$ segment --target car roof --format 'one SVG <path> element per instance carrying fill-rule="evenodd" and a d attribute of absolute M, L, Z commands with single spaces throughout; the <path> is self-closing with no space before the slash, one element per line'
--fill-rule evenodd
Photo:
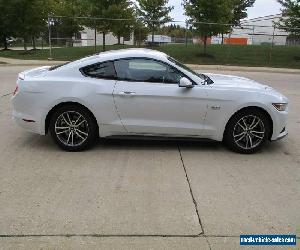
<path fill-rule="evenodd" d="M 140 57 L 146 57 L 160 59 L 164 59 L 168 56 L 165 53 L 155 50 L 140 48 L 133 48 L 129 49 L 126 49 L 114 50 L 100 53 L 99 56 L 102 60 L 102 58 L 105 60 L 113 60 L 121 58 Z"/>
<path fill-rule="evenodd" d="M 67 64 L 63 67 L 61 67 L 61 69 L 66 68 L 68 68 L 80 66 L 80 67 L 100 62 L 114 60 L 125 58 L 133 58 L 131 57 L 138 58 L 136 57 L 145 58 L 143 57 L 151 58 L 159 60 L 164 60 L 168 57 L 165 53 L 154 50 L 149 49 L 135 48 L 130 48 L 132 49 L 127 49 L 113 50 L 105 52 L 102 52 L 98 54 L 90 56 L 71 62 Z"/>

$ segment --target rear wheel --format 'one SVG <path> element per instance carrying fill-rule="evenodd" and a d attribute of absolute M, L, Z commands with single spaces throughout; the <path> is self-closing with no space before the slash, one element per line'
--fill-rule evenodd
<path fill-rule="evenodd" d="M 234 151 L 240 153 L 249 154 L 257 152 L 263 145 L 268 137 L 270 133 L 270 123 L 264 112 L 257 109 L 247 109 L 239 112 L 231 118 L 226 127 L 224 137 L 224 141 L 227 146 Z"/>
<path fill-rule="evenodd" d="M 52 116 L 50 122 L 49 129 L 52 137 L 57 144 L 63 149 L 67 151 L 80 151 L 84 150 L 93 145 L 95 141 L 98 137 L 98 132 L 97 125 L 95 120 L 88 110 L 83 107 L 75 105 L 65 105 L 56 110 Z"/>

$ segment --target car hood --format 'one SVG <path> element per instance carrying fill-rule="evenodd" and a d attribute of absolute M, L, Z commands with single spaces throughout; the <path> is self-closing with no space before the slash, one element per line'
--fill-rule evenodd
<path fill-rule="evenodd" d="M 228 87 L 238 88 L 257 89 L 263 89 L 268 90 L 266 89 L 271 89 L 269 86 L 261 84 L 253 80 L 242 77 L 234 76 L 230 75 L 214 74 L 208 73 L 206 73 L 204 74 L 208 76 L 213 80 L 214 84 L 214 85 Z"/>

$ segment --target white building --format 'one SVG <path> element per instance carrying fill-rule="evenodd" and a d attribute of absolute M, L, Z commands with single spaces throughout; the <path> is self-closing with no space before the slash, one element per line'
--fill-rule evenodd
<path fill-rule="evenodd" d="M 165 44 L 173 42 L 171 41 L 171 37 L 163 35 L 154 35 L 154 43 L 161 44 Z M 149 34 L 146 41 L 148 43 L 152 43 L 152 34 Z"/>
<path fill-rule="evenodd" d="M 85 27 L 84 30 L 80 31 L 80 38 L 75 41 L 74 46 L 78 47 L 85 46 L 94 46 L 95 44 L 95 31 L 92 29 Z M 113 45 L 118 43 L 118 39 L 112 33 L 108 33 L 107 35 L 106 33 L 105 39 L 106 45 Z M 132 45 L 134 45 L 134 37 L 133 32 L 130 36 L 130 40 L 124 40 L 123 36 L 122 38 L 121 36 L 121 41 L 120 39 L 121 44 Z M 97 45 L 102 45 L 103 43 L 103 37 L 102 33 L 98 33 L 97 31 L 96 39 Z"/>
<path fill-rule="evenodd" d="M 267 16 L 251 19 L 243 20 L 240 27 L 235 27 L 230 35 L 226 34 L 225 37 L 225 43 L 236 44 L 245 44 L 252 45 L 250 44 L 256 45 L 267 44 L 282 45 L 286 45 L 288 33 L 282 30 L 275 28 L 281 17 L 281 13 L 277 15 L 273 15 Z M 212 37 L 212 44 L 220 44 L 222 40 L 220 36 L 215 36 L 217 37 Z"/>

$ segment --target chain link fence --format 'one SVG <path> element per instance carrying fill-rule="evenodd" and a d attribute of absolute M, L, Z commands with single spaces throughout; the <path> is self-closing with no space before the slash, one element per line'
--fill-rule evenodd
<path fill-rule="evenodd" d="M 260 18 L 244 21 L 238 26 L 227 24 L 198 22 L 172 21 L 154 29 L 148 28 L 141 21 L 125 19 L 113 19 L 82 17 L 55 17 L 49 16 L 48 21 L 48 30 L 38 39 L 43 43 L 43 47 L 47 49 L 49 53 L 48 58 L 62 60 L 71 60 L 106 50 L 134 47 L 142 47 L 156 49 L 167 53 L 185 63 L 194 64 L 207 64 L 285 67 L 300 68 L 300 40 L 296 38 L 292 38 L 283 28 L 280 28 L 278 24 L 280 16 L 271 16 L 268 18 Z M 68 31 L 68 27 L 72 30 L 73 25 L 78 25 L 77 31 L 73 33 Z M 110 26 L 118 28 L 110 30 Z M 60 50 L 56 48 L 67 48 L 64 50 Z M 156 24 L 158 21 L 150 21 Z M 129 23 L 125 27 L 124 23 Z"/>

